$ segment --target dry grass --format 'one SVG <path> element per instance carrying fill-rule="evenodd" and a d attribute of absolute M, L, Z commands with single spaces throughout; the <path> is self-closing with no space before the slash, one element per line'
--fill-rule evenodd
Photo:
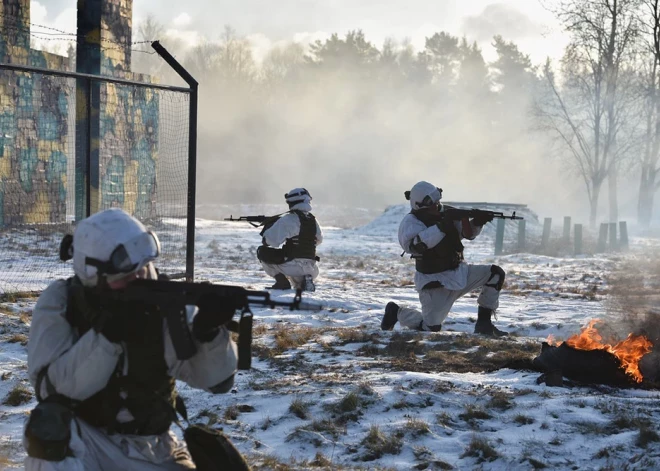
<path fill-rule="evenodd" d="M 429 424 L 425 421 L 421 419 L 409 417 L 404 426 L 404 431 L 410 434 L 414 437 L 418 437 L 424 435 L 429 434 L 431 431 Z"/>
<path fill-rule="evenodd" d="M 301 419 L 307 419 L 309 414 L 309 409 L 313 402 L 305 401 L 299 397 L 295 397 L 292 401 L 289 406 L 289 410 L 292 414 Z"/>
<path fill-rule="evenodd" d="M 466 335 L 441 336 L 426 334 L 402 332 L 393 334 L 389 344 L 378 353 L 392 358 L 392 368 L 397 371 L 430 372 L 440 371 L 461 373 L 491 371 L 514 365 L 519 368 L 528 364 L 531 370 L 531 359 L 541 351 L 538 341 L 519 342 L 501 339 L 490 339 L 485 337 Z"/>
<path fill-rule="evenodd" d="M 225 421 L 232 421 L 237 420 L 238 416 L 240 415 L 240 411 L 238 407 L 235 405 L 230 405 L 225 409 L 224 416 Z"/>
<path fill-rule="evenodd" d="M 278 326 L 274 333 L 275 349 L 281 353 L 287 350 L 296 348 L 308 343 L 315 333 L 315 329 L 307 326 Z"/>
<path fill-rule="evenodd" d="M 372 461 L 380 458 L 386 454 L 396 455 L 400 453 L 403 444 L 401 435 L 395 432 L 388 434 L 383 433 L 378 426 L 372 425 L 369 431 L 365 437 L 361 442 L 365 449 L 365 454 L 360 458 L 364 461 Z"/>
<path fill-rule="evenodd" d="M 636 439 L 635 445 L 641 448 L 646 448 L 649 444 L 654 443 L 660 442 L 660 436 L 656 431 L 651 428 L 647 426 L 640 427 L 639 433 Z"/>
<path fill-rule="evenodd" d="M 481 407 L 470 404 L 465 406 L 465 411 L 457 416 L 461 419 L 470 424 L 475 424 L 477 420 L 486 420 L 492 418 L 492 415 L 490 414 Z"/>
<path fill-rule="evenodd" d="M 10 335 L 8 339 L 6 341 L 9 343 L 19 343 L 23 346 L 26 346 L 28 342 L 28 336 L 25 334 L 19 333 L 15 333 L 11 335 Z"/>
<path fill-rule="evenodd" d="M 15 406 L 19 406 L 28 402 L 31 400 L 33 395 L 31 390 L 29 389 L 21 383 L 17 383 L 14 387 L 7 395 L 3 401 L 3 405 Z"/>
<path fill-rule="evenodd" d="M 514 416 L 513 421 L 518 424 L 521 425 L 528 425 L 534 423 L 535 421 L 532 417 L 526 416 L 523 414 L 518 414 Z"/>
<path fill-rule="evenodd" d="M 510 394 L 500 391 L 496 391 L 492 393 L 492 397 L 488 403 L 488 407 L 498 409 L 503 411 L 514 407 L 511 401 L 512 397 Z"/>
<path fill-rule="evenodd" d="M 475 435 L 471 440 L 461 457 L 472 457 L 477 458 L 477 462 L 480 463 L 486 461 L 493 461 L 499 457 L 499 453 L 494 449 L 486 439 Z"/>
<path fill-rule="evenodd" d="M 365 343 L 371 341 L 373 337 L 373 334 L 361 328 L 343 328 L 335 330 L 337 337 L 341 340 L 342 344 L 357 343 Z"/>

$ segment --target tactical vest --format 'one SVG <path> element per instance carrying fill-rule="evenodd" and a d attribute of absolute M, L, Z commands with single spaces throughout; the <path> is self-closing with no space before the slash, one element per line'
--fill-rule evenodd
<path fill-rule="evenodd" d="M 461 241 L 461 237 L 454 224 L 450 224 L 444 237 L 439 244 L 425 251 L 419 256 L 415 257 L 417 271 L 424 274 L 433 274 L 456 269 L 464 259 L 463 253 L 464 247 Z M 414 210 L 410 212 L 428 227 L 435 225 L 443 220 L 442 213 L 436 214 L 430 214 L 426 212 Z"/>
<path fill-rule="evenodd" d="M 158 435 L 167 431 L 176 417 L 175 409 L 177 396 L 174 378 L 168 375 L 168 368 L 164 356 L 163 321 L 159 314 L 150 313 L 143 307 L 136 306 L 132 314 L 134 320 L 128 330 L 124 351 L 118 362 L 117 367 L 104 389 L 77 405 L 75 411 L 76 415 L 96 427 L 104 428 L 110 433 L 145 435 Z M 91 328 L 90 317 L 91 310 L 98 308 L 98 297 L 92 289 L 82 287 L 75 277 L 68 280 L 69 288 L 67 310 L 67 319 L 72 326 L 77 328 L 80 337 Z M 121 423 L 116 420 L 118 412 L 123 408 L 127 409 L 135 419 L 129 422 Z M 127 375 L 123 375 L 122 367 L 126 358 L 128 365 Z M 80 295 L 84 291 L 84 298 Z"/>
<path fill-rule="evenodd" d="M 287 259 L 316 259 L 316 218 L 310 213 L 305 214 L 304 212 L 297 210 L 290 211 L 298 216 L 300 223 L 300 231 L 298 236 L 288 239 L 283 248 Z"/>

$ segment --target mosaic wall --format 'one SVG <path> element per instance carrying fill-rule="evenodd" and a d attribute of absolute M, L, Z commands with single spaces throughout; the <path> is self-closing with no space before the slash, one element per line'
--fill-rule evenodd
<path fill-rule="evenodd" d="M 67 169 L 80 169 L 89 144 L 79 131 L 74 141 L 72 130 L 68 129 L 69 118 L 74 116 L 77 130 L 88 130 L 86 94 L 78 89 L 79 107 L 75 107 L 76 81 L 44 75 L 0 71 L 0 227 L 21 224 L 64 222 L 67 216 L 67 177 L 75 179 L 77 189 L 85 188 L 84 174 L 67 175 Z M 159 120 L 159 94 L 148 88 L 102 83 L 93 88 L 92 136 L 91 171 L 91 213 L 112 206 L 120 207 L 142 218 L 155 217 L 156 168 Z M 75 68 L 81 72 L 98 74 L 131 80 L 148 81 L 148 77 L 130 72 L 132 13 L 132 0 L 78 0 L 78 33 L 80 38 Z M 69 58 L 30 49 L 30 0 L 0 0 L 0 62 L 63 70 L 69 70 Z M 76 190 L 75 218 L 82 218 L 85 195 Z"/>
<path fill-rule="evenodd" d="M 64 221 L 66 216 L 67 166 L 67 157 L 71 152 L 67 141 L 69 106 L 72 92 L 71 83 L 64 79 L 41 75 L 0 71 L 0 226 L 25 223 L 58 222 Z M 29 48 L 29 0 L 1 0 L 0 8 L 0 61 L 45 68 L 62 69 L 69 67 L 67 58 Z"/>

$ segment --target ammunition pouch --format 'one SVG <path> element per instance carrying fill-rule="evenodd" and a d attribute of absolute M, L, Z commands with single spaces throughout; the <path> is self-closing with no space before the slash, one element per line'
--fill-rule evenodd
<path fill-rule="evenodd" d="M 199 425 L 191 425 L 185 429 L 183 436 L 192 459 L 198 471 L 220 471 L 224 470 L 241 471 L 249 471 L 250 469 L 244 458 L 227 437 L 220 431 Z"/>
<path fill-rule="evenodd" d="M 71 437 L 71 424 L 74 417 L 74 411 L 64 403 L 69 400 L 62 396 L 54 395 L 39 403 L 30 413 L 25 432 L 28 456 L 48 461 L 56 462 L 64 460 L 68 456 L 73 456 L 69 446 Z"/>
<path fill-rule="evenodd" d="M 258 247 L 257 252 L 257 258 L 261 261 L 265 263 L 272 264 L 282 264 L 286 262 L 287 258 L 283 249 L 275 248 L 263 245 Z"/>

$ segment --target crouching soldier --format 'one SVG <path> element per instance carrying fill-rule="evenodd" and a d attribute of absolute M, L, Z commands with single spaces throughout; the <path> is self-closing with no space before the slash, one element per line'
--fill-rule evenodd
<path fill-rule="evenodd" d="M 237 366 L 237 349 L 226 327 L 213 322 L 224 306 L 196 310 L 190 305 L 190 329 L 195 339 L 197 354 L 185 361 L 177 358 L 166 321 L 146 306 L 126 309 L 99 302 L 103 290 L 120 289 L 137 278 L 157 279 L 157 273 L 152 263 L 160 253 L 159 239 L 137 220 L 119 209 L 109 209 L 93 215 L 77 224 L 71 246 L 63 246 L 61 250 L 73 256 L 74 277 L 53 282 L 40 296 L 33 312 L 28 348 L 28 373 L 39 402 L 26 423 L 24 442 L 28 453 L 25 465 L 26 471 L 106 471 L 187 470 L 196 469 L 187 448 L 169 429 L 176 416 L 177 396 L 175 378 L 192 387 L 214 393 L 227 393 L 232 387 Z"/>
<path fill-rule="evenodd" d="M 257 255 L 266 273 L 275 278 L 275 283 L 270 289 L 291 289 L 293 282 L 293 287 L 305 291 L 315 291 L 314 280 L 318 277 L 319 271 L 317 263 L 319 259 L 316 255 L 316 246 L 322 243 L 323 237 L 321 229 L 316 219 L 311 212 L 311 196 L 305 188 L 296 188 L 285 194 L 285 199 L 289 207 L 289 211 L 265 224 L 261 234 L 263 238 L 263 245 L 258 248 Z"/>
<path fill-rule="evenodd" d="M 499 295 L 506 273 L 497 265 L 475 265 L 464 262 L 462 239 L 472 240 L 481 233 L 482 226 L 494 218 L 486 214 L 474 218 L 455 221 L 443 216 L 444 207 L 440 202 L 442 190 L 427 182 L 421 181 L 414 185 L 409 196 L 411 211 L 401 222 L 398 235 L 400 245 L 406 253 L 413 255 L 416 261 L 415 288 L 419 294 L 422 311 L 400 306 L 393 302 L 387 304 L 381 324 L 382 330 L 392 330 L 398 320 L 405 327 L 418 330 L 439 331 L 452 306 L 457 299 L 477 288 L 482 288 L 478 301 L 478 318 L 473 332 L 491 336 L 504 336 L 509 334 L 493 326 L 491 318 L 499 303 Z"/>

